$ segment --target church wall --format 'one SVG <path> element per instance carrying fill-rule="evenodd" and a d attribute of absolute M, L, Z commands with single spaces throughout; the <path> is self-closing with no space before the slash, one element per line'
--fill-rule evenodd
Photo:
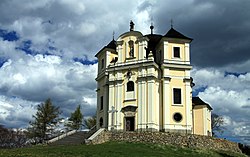
<path fill-rule="evenodd" d="M 194 120 L 193 120 L 194 122 L 194 134 L 203 135 L 204 135 L 204 118 L 203 107 L 201 106 L 196 106 L 193 110 L 193 112 L 194 116 L 193 114 Z"/>
<path fill-rule="evenodd" d="M 167 51 L 168 55 L 167 53 L 168 58 L 166 59 L 172 60 L 176 60 L 185 61 L 184 48 L 185 48 L 183 44 L 174 43 L 170 43 L 169 41 L 168 46 L 168 53 Z M 174 47 L 180 47 L 180 58 L 175 58 L 173 54 L 173 51 Z"/>
<path fill-rule="evenodd" d="M 205 106 L 203 109 L 203 113 L 202 111 L 203 115 L 203 134 L 206 135 L 207 135 L 207 130 L 208 132 L 207 125 L 207 109 Z"/>
<path fill-rule="evenodd" d="M 101 53 L 98 57 L 98 75 L 100 73 L 105 69 L 101 67 L 102 65 L 102 59 L 104 59 L 104 65 L 106 60 L 105 58 L 105 54 L 103 53 Z M 105 65 L 104 66 L 105 68 Z"/>
<path fill-rule="evenodd" d="M 182 77 L 183 78 L 186 74 L 184 70 L 175 69 L 171 69 L 170 71 L 169 69 L 169 75 L 175 77 Z"/>
<path fill-rule="evenodd" d="M 98 74 L 99 74 L 106 69 L 112 60 L 113 59 L 118 56 L 118 55 L 113 52 L 113 50 L 109 49 L 108 50 L 107 48 L 103 50 L 98 56 Z M 102 58 L 104 61 L 103 69 L 102 67 Z"/>
<path fill-rule="evenodd" d="M 169 122 L 169 126 L 168 127 L 172 129 L 187 130 L 191 131 L 192 122 L 191 117 L 192 119 L 191 110 L 191 105 L 190 92 L 188 88 L 190 86 L 186 86 L 183 80 L 183 79 L 185 75 L 185 71 L 178 71 L 168 70 L 169 74 L 170 74 L 171 80 L 169 84 L 169 97 L 165 99 L 168 99 L 170 108 L 168 109 L 170 110 L 168 113 Z M 173 99 L 173 90 L 174 88 L 178 88 L 181 89 L 181 104 L 174 104 Z M 173 116 L 175 113 L 179 113 L 182 115 L 182 119 L 180 122 L 176 122 L 173 118 Z M 188 92 L 189 92 L 189 94 L 185 94 Z M 187 115 L 188 113 L 188 117 Z"/>
<path fill-rule="evenodd" d="M 105 70 L 105 66 L 102 68 L 101 67 L 101 62 L 100 64 L 99 62 L 98 67 L 102 69 L 100 71 L 99 69 L 99 71 L 102 76 L 102 77 L 98 79 L 97 88 L 97 128 L 101 127 L 100 126 L 100 118 L 104 119 L 103 120 L 102 127 L 107 127 L 108 122 L 107 120 L 108 100 L 108 86 L 106 85 L 107 79 L 105 75 L 103 75 Z M 104 63 L 106 62 L 105 53 L 102 53 L 99 57 L 100 59 L 104 59 L 105 62 Z M 101 98 L 102 96 L 103 103 L 103 107 L 101 110 Z M 108 54 L 107 52 L 106 54 Z M 102 58 L 103 57 L 105 58 Z"/>
<path fill-rule="evenodd" d="M 138 55 L 139 47 L 138 43 L 136 43 L 137 37 L 135 36 L 128 36 L 130 37 L 126 37 L 122 39 L 123 43 L 122 47 L 123 51 L 122 56 L 123 60 L 121 61 L 124 62 L 129 58 L 130 58 L 129 53 L 130 52 L 129 43 L 127 43 L 131 40 L 134 41 L 134 58 L 138 59 Z"/>
<path fill-rule="evenodd" d="M 108 56 L 109 59 L 107 60 L 110 62 L 107 62 L 107 66 L 111 65 L 110 64 L 114 65 L 114 63 L 109 63 L 116 57 L 118 57 L 118 55 L 113 53 L 109 53 Z"/>
<path fill-rule="evenodd" d="M 110 92 L 109 101 L 110 99 L 109 104 L 114 104 L 116 110 L 118 111 L 115 117 L 114 116 L 115 120 L 116 129 L 119 130 L 123 130 L 125 127 L 124 123 L 125 123 L 124 113 L 120 112 L 123 107 L 131 105 L 132 106 L 138 106 L 137 90 L 137 73 L 136 69 L 131 69 L 133 75 L 132 76 L 129 80 L 128 79 L 126 76 L 128 70 L 124 70 L 121 72 L 117 72 L 116 71 L 116 76 L 115 78 L 120 78 L 121 82 L 120 80 L 119 83 L 116 80 L 116 84 L 114 89 L 114 83 L 113 83 L 110 85 L 109 94 Z M 135 86 L 134 87 L 134 91 L 132 92 L 127 92 L 127 86 L 128 80 L 129 81 L 133 81 Z M 135 117 L 135 128 L 138 128 L 136 127 L 138 123 L 137 120 L 138 115 L 136 112 Z M 114 73 L 110 74 L 110 80 L 114 79 L 113 74 Z M 109 119 L 109 124 L 111 124 L 111 116 Z M 110 111 L 112 105 L 110 105 Z M 118 73 L 119 73 L 120 76 L 118 77 Z M 111 127 L 110 125 L 109 128 Z"/>
<path fill-rule="evenodd" d="M 212 135 L 211 122 L 211 111 L 208 109 L 206 109 L 207 113 L 207 130 L 210 132 L 208 132 L 210 136 Z"/>
<path fill-rule="evenodd" d="M 108 107 L 102 111 L 97 111 L 97 117 L 102 116 L 107 121 L 103 123 L 109 124 L 109 130 L 111 126 L 111 113 L 108 113 L 113 105 L 117 111 L 115 114 L 114 121 L 115 129 L 120 130 L 124 130 L 126 125 L 124 115 L 121 111 L 122 108 L 128 106 L 136 106 L 138 107 L 135 113 L 135 130 L 151 130 L 155 131 L 161 130 L 170 131 L 168 130 L 176 131 L 181 130 L 186 132 L 190 132 L 192 127 L 192 105 L 190 81 L 190 71 L 191 67 L 189 50 L 190 48 L 189 41 L 172 38 L 164 38 L 157 44 L 156 51 L 157 52 L 161 53 L 161 57 L 157 56 L 157 62 L 151 53 L 146 60 L 146 52 L 145 47 L 147 47 L 149 36 L 143 36 L 139 31 L 131 31 L 123 34 L 118 38 L 116 50 L 118 55 L 109 48 L 103 49 L 106 50 L 98 54 L 98 76 L 106 77 L 101 67 L 101 64 L 103 57 L 106 69 L 109 74 L 107 78 L 109 81 L 108 89 L 105 89 L 106 80 L 102 79 L 98 80 L 97 103 L 100 104 L 100 96 L 103 96 L 108 102 L 106 103 Z M 176 88 L 181 89 L 181 104 L 173 104 L 173 89 Z M 127 85 L 128 81 L 134 81 L 134 91 L 127 92 Z M 129 55 L 130 49 L 129 43 L 130 39 L 134 42 L 133 46 L 134 54 L 133 58 Z M 182 120 L 178 122 L 173 119 L 174 113 L 180 113 L 182 116 Z M 180 47 L 180 57 L 174 57 L 174 47 Z M 206 117 L 206 129 L 203 127 L 204 130 L 209 130 L 209 119 Z M 111 63 L 110 67 L 108 66 L 114 57 L 118 57 L 117 63 Z M 129 80 L 127 77 L 127 73 L 129 69 L 132 71 L 132 76 Z M 208 118 L 210 113 L 206 112 Z M 162 65 L 158 65 L 160 60 Z M 158 69 L 160 66 L 162 69 Z"/>

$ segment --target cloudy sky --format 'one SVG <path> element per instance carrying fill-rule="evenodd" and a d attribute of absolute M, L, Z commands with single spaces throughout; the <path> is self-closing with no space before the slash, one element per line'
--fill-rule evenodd
<path fill-rule="evenodd" d="M 80 104 L 86 117 L 94 114 L 96 106 L 95 80 L 97 67 L 95 54 L 112 39 L 112 32 L 115 31 L 115 39 L 120 34 L 129 30 L 129 21 L 134 20 L 135 28 L 145 34 L 150 32 L 149 27 L 152 20 L 155 27 L 154 32 L 163 35 L 170 29 L 170 22 L 173 18 L 174 28 L 185 35 L 194 39 L 191 45 L 192 76 L 196 84 L 193 94 L 199 96 L 213 107 L 215 113 L 223 116 L 226 122 L 225 126 L 227 129 L 223 136 L 229 139 L 250 144 L 250 22 L 250 0 L 181 0 L 123 0 L 119 1 L 109 0 L 17 0 L 0 0 L 0 123 L 8 127 L 26 127 L 36 110 L 37 105 L 50 97 L 55 105 L 59 105 L 63 112 L 62 116 L 67 117 Z"/>

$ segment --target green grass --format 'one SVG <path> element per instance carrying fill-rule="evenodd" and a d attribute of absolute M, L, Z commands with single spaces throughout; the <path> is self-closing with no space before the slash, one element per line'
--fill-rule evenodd
<path fill-rule="evenodd" d="M 164 157 L 184 157 L 182 156 L 189 157 L 187 156 L 194 157 L 212 157 L 210 156 L 219 157 L 223 157 L 244 156 L 236 153 L 228 152 L 218 152 L 206 150 L 182 148 L 178 147 L 162 145 L 152 144 L 133 143 L 119 142 L 109 142 L 104 144 L 94 145 L 86 145 L 64 146 L 35 146 L 27 148 L 9 149 L 0 149 L 0 157 Z"/>

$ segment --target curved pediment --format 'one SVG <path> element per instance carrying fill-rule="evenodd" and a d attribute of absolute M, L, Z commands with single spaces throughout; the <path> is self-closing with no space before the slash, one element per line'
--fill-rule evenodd
<path fill-rule="evenodd" d="M 143 37 L 143 34 L 141 32 L 137 31 L 128 31 L 130 32 L 126 32 L 119 36 L 120 37 L 116 40 L 118 41 L 122 41 L 124 38 L 129 37 L 135 37 L 140 38 L 138 37 Z"/>
<path fill-rule="evenodd" d="M 126 106 L 121 109 L 121 112 L 125 113 L 126 112 L 136 112 L 136 109 L 139 107 L 130 105 L 128 106 Z"/>

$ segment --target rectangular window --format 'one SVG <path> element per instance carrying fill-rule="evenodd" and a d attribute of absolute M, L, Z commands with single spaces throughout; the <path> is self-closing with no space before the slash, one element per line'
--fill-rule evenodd
<path fill-rule="evenodd" d="M 179 88 L 174 88 L 173 91 L 174 100 L 174 104 L 181 104 L 181 89 Z"/>
<path fill-rule="evenodd" d="M 173 48 L 174 54 L 174 58 L 180 58 L 180 47 L 175 47 Z"/>
<path fill-rule="evenodd" d="M 101 96 L 101 100 L 99 101 L 101 101 L 100 106 L 100 110 L 103 110 L 103 96 Z"/>
<path fill-rule="evenodd" d="M 104 67 L 104 59 L 102 59 L 101 62 L 101 69 L 105 68 Z"/>

